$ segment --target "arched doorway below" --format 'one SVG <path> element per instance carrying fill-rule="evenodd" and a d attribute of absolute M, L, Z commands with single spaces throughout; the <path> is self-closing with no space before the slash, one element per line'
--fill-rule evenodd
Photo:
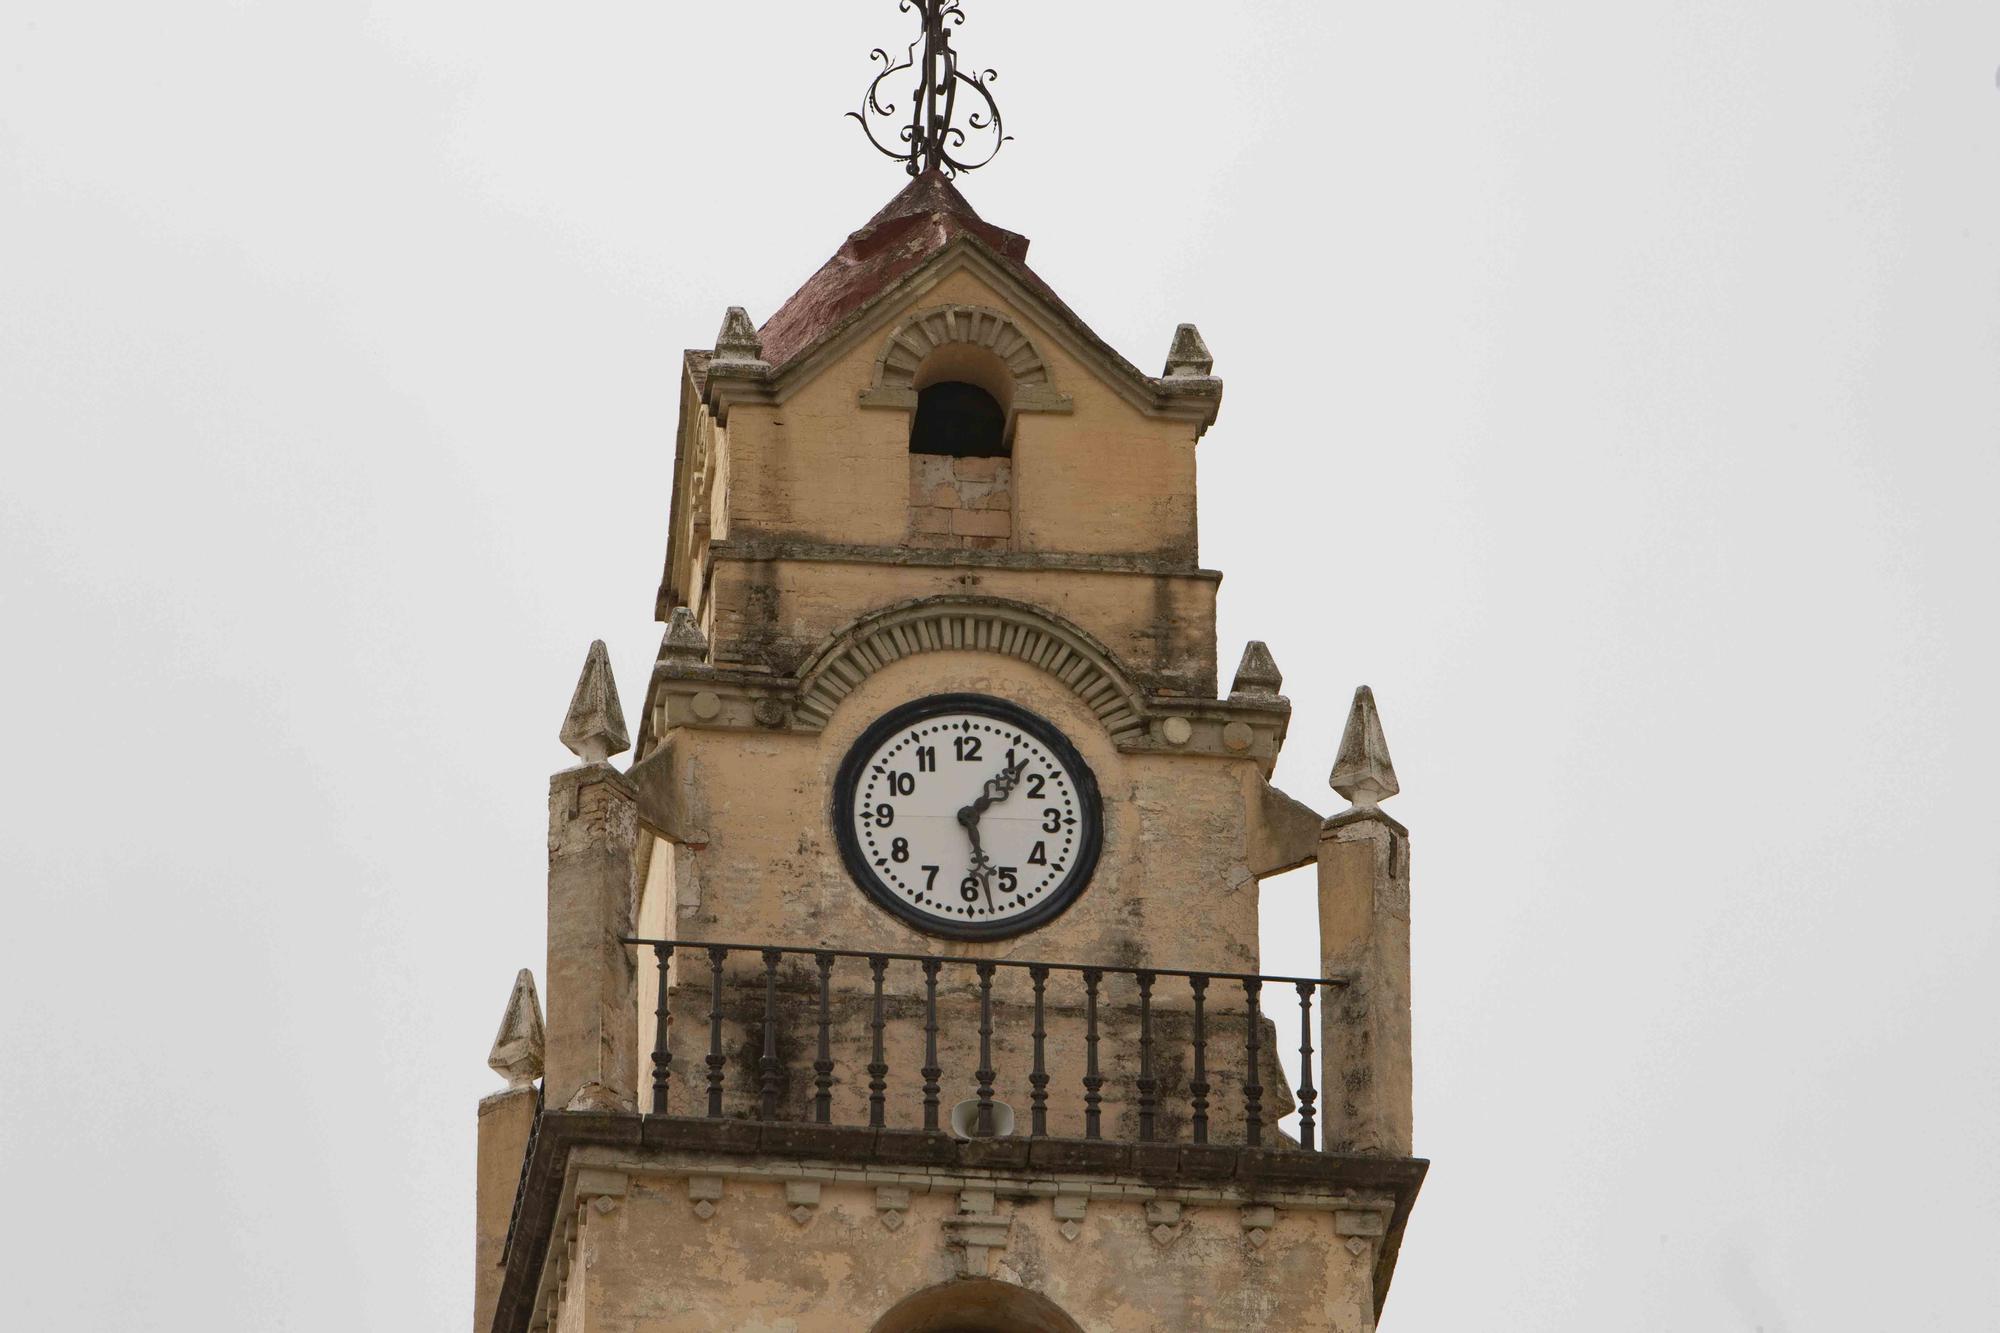
<path fill-rule="evenodd" d="M 898 1303 L 873 1326 L 872 1333 L 1082 1333 L 1081 1326 L 1045 1297 L 1008 1283 L 986 1279 L 970 1279 L 940 1284 L 916 1293 Z"/>

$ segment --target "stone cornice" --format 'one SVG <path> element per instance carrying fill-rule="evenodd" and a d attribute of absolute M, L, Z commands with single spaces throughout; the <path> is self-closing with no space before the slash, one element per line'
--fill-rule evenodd
<path fill-rule="evenodd" d="M 707 549 L 710 563 L 734 562 L 763 563 L 784 561 L 925 567 L 965 566 L 1030 571 L 1064 571 L 1188 579 L 1219 584 L 1224 576 L 1218 571 L 1200 568 L 1177 556 L 1137 554 L 1093 554 L 983 550 L 948 550 L 844 544 L 772 536 L 712 542 Z"/>
<path fill-rule="evenodd" d="M 505 1269 L 491 1333 L 528 1333 L 565 1247 L 564 1223 L 582 1197 L 616 1197 L 620 1174 L 667 1174 L 704 1182 L 703 1195 L 718 1193 L 722 1177 L 873 1183 L 879 1188 L 971 1190 L 1026 1197 L 1064 1194 L 1063 1184 L 1113 1186 L 1119 1198 L 1158 1208 L 1175 1204 L 1328 1210 L 1354 1235 L 1375 1238 L 1374 1302 L 1378 1318 L 1389 1288 L 1404 1226 L 1429 1165 L 1424 1159 L 1367 1157 L 1234 1146 L 1019 1138 L 965 1141 L 916 1131 L 609 1113 L 545 1112 L 523 1171 L 520 1210 L 503 1258 Z M 1245 1216 L 1245 1229 L 1255 1229 L 1264 1219 Z"/>

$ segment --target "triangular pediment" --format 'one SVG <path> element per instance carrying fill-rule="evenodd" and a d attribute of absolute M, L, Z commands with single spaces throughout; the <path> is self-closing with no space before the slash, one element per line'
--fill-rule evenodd
<path fill-rule="evenodd" d="M 1148 375 L 1104 340 L 1025 262 L 1028 239 L 982 221 L 948 180 L 928 175 L 917 179 L 862 228 L 760 328 L 761 360 L 727 362 L 708 352 L 689 352 L 688 375 L 719 416 L 735 401 L 781 403 L 870 340 L 880 340 L 942 288 L 963 274 L 984 289 L 989 304 L 1021 322 L 1030 337 L 1057 350 L 1143 414 L 1190 421 L 1198 434 L 1214 421 L 1221 397 L 1222 381 L 1170 355 L 1163 375 Z M 1176 347 L 1192 330 L 1186 325 L 1173 336 Z"/>

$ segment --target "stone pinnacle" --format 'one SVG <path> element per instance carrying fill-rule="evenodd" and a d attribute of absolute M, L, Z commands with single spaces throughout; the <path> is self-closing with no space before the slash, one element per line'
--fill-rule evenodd
<path fill-rule="evenodd" d="M 1186 377 L 1207 377 L 1213 372 L 1213 356 L 1194 324 L 1185 323 L 1178 326 L 1169 350 L 1164 375 L 1169 378 Z"/>
<path fill-rule="evenodd" d="M 1261 641 L 1251 641 L 1247 644 L 1231 687 L 1231 696 L 1277 697 L 1283 678 L 1266 644 Z"/>
<path fill-rule="evenodd" d="M 1364 684 L 1356 691 L 1330 780 L 1332 788 L 1351 802 L 1351 808 L 1373 808 L 1400 791 L 1372 691 Z"/>
<path fill-rule="evenodd" d="M 714 360 L 722 362 L 758 363 L 764 359 L 760 337 L 744 307 L 730 307 L 720 328 L 714 350 Z"/>
<path fill-rule="evenodd" d="M 698 666 L 707 659 L 708 645 L 690 608 L 682 606 L 673 609 L 660 649 L 658 661 Z"/>
<path fill-rule="evenodd" d="M 489 1067 L 506 1079 L 510 1088 L 527 1088 L 542 1074 L 544 1066 L 544 1030 L 537 990 L 530 970 L 522 969 L 518 974 L 488 1061 Z"/>
<path fill-rule="evenodd" d="M 605 644 L 600 640 L 593 642 L 560 733 L 562 743 L 586 763 L 601 763 L 631 747 Z"/>

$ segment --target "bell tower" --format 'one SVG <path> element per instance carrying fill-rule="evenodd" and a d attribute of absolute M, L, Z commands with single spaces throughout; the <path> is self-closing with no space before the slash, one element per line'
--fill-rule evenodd
<path fill-rule="evenodd" d="M 1196 452 L 1223 399 L 1209 350 L 1192 324 L 1173 332 L 1160 374 L 1146 374 L 1097 336 L 1027 264 L 1028 239 L 983 220 L 953 183 L 973 130 L 1006 142 L 985 82 L 957 68 L 954 0 L 915 0 L 923 31 L 902 64 L 888 58 L 858 117 L 909 182 L 763 324 L 731 308 L 712 347 L 685 354 L 666 557 L 656 612 L 667 627 L 630 736 L 603 645 L 593 646 L 560 735 L 580 761 L 551 778 L 545 1022 L 531 976 L 517 980 L 492 1061 L 511 1086 L 480 1104 L 475 1333 L 694 1333 L 698 1330 L 1374 1329 L 1426 1163 L 1411 1156 L 1407 831 L 1379 807 L 1398 788 L 1371 694 L 1358 691 L 1332 777 L 1348 808 L 1326 819 L 1268 782 L 1290 718 L 1278 667 L 1252 642 L 1225 691 L 1218 686 L 1214 573 L 1197 558 Z M 1257 952 L 1259 880 L 1317 863 L 1323 968 L 1312 978 L 1264 975 Z M 902 77 L 922 80 L 906 126 L 878 132 Z"/>

